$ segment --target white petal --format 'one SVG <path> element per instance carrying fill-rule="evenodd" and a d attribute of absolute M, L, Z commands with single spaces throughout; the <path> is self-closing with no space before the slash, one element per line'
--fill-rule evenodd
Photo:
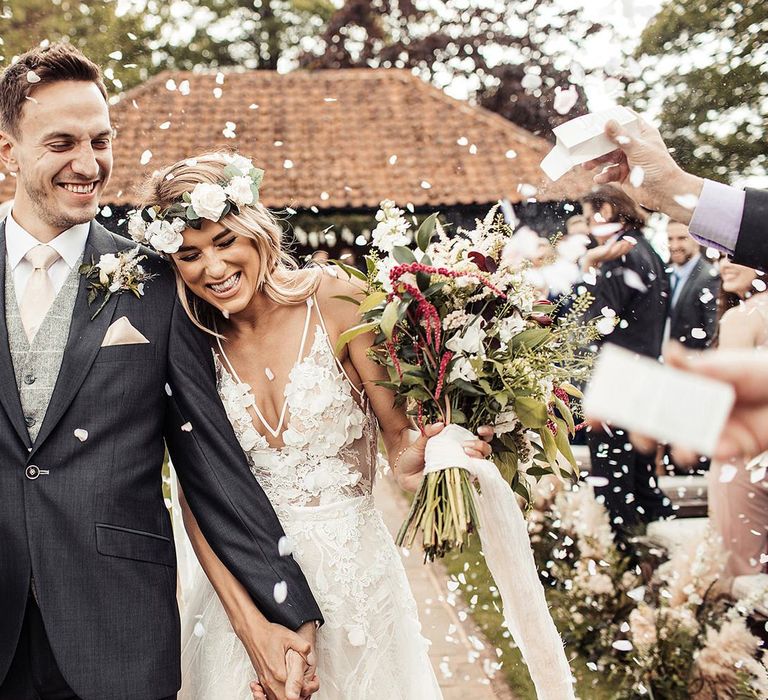
<path fill-rule="evenodd" d="M 191 432 L 193 428 L 190 422 L 187 422 L 181 426 L 181 430 L 185 432 Z"/>
<path fill-rule="evenodd" d="M 287 588 L 287 584 L 285 581 L 281 581 L 276 583 L 273 590 L 273 596 L 275 600 L 278 604 L 282 604 L 286 600 L 288 591 Z"/>
<path fill-rule="evenodd" d="M 82 442 L 85 442 L 88 438 L 89 434 L 87 430 L 81 428 L 77 428 L 74 432 L 75 437 Z"/>

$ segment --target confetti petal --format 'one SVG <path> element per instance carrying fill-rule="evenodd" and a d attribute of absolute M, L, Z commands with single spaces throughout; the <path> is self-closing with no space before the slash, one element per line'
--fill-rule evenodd
<path fill-rule="evenodd" d="M 683 195 L 678 195 L 674 196 L 674 200 L 681 206 L 687 209 L 692 210 L 697 206 L 699 200 L 697 196 L 693 194 L 685 194 Z"/>
<path fill-rule="evenodd" d="M 286 581 L 280 581 L 274 585 L 273 594 L 274 599 L 278 604 L 282 604 L 287 598 L 288 589 Z"/>
<path fill-rule="evenodd" d="M 291 554 L 293 550 L 291 541 L 287 536 L 282 535 L 278 542 L 278 551 L 280 556 L 287 556 Z"/>
<path fill-rule="evenodd" d="M 89 434 L 87 430 L 79 428 L 74 431 L 74 435 L 79 441 L 84 442 L 88 439 Z"/>
<path fill-rule="evenodd" d="M 193 428 L 190 422 L 187 422 L 181 426 L 181 430 L 185 432 L 191 432 Z"/>
<path fill-rule="evenodd" d="M 578 100 L 578 93 L 575 85 L 572 85 L 566 90 L 559 87 L 555 88 L 554 107 L 555 111 L 559 114 L 564 115 L 568 114 L 575 105 Z"/>
<path fill-rule="evenodd" d="M 27 81 L 32 84 L 38 83 L 42 80 L 41 79 L 33 70 L 31 70 L 27 72 L 26 77 Z"/>

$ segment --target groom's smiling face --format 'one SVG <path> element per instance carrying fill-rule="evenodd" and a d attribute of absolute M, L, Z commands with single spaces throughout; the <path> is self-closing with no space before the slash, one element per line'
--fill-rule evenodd
<path fill-rule="evenodd" d="M 95 216 L 100 197 L 108 181 L 112 168 L 112 131 L 107 104 L 95 83 L 83 81 L 61 81 L 43 85 L 33 91 L 23 110 L 16 137 L 11 137 L 9 168 L 18 176 L 14 205 L 14 217 L 33 233 L 37 231 L 54 235 L 76 224 L 87 222 Z"/>

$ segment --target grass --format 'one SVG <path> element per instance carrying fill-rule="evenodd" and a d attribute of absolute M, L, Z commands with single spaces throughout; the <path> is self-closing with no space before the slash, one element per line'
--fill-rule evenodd
<path fill-rule="evenodd" d="M 474 620 L 497 651 L 504 675 L 515 696 L 521 700 L 536 700 L 535 692 L 526 666 L 519 651 L 513 644 L 509 634 L 503 624 L 500 599 L 495 591 L 493 580 L 480 552 L 478 539 L 474 537 L 471 545 L 463 551 L 449 554 L 443 561 L 449 573 L 458 579 L 460 588 Z M 578 657 L 571 659 L 571 667 L 577 679 L 577 695 L 586 700 L 615 700 L 619 688 L 607 681 L 604 674 L 594 672 L 587 668 L 585 659 Z M 553 609 L 552 612 L 557 625 L 557 611 Z"/>

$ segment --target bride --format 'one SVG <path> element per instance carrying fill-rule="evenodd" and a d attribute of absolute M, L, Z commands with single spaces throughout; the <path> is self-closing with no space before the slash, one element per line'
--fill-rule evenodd
<path fill-rule="evenodd" d="M 358 335 L 337 357 L 333 350 L 342 333 L 360 322 L 355 305 L 342 298 L 357 295 L 358 287 L 322 268 L 298 269 L 281 247 L 281 228 L 257 197 L 263 173 L 242 156 L 210 153 L 174 164 L 154 176 L 145 189 L 144 208 L 130 223 L 132 237 L 169 255 L 176 274 L 180 300 L 195 324 L 210 334 L 221 399 L 254 474 L 270 498 L 288 538 L 262 545 L 287 557 L 292 553 L 302 568 L 325 619 L 316 637 L 318 700 L 441 699 L 400 557 L 372 499 L 379 431 L 398 484 L 411 491 L 417 490 L 423 468 L 426 439 L 442 430 L 440 423 L 429 427 L 414 441 L 405 409 L 394 405 L 393 394 L 376 383 L 388 377 L 369 356 L 372 335 Z M 254 665 L 266 687 L 269 675 L 280 675 L 260 656 L 248 653 L 241 640 L 268 642 L 268 625 L 237 582 L 210 550 L 180 494 L 186 531 L 207 577 L 193 574 L 193 582 L 182 581 L 183 683 L 180 697 L 192 700 L 249 699 Z M 488 457 L 490 446 L 480 439 L 464 444 L 472 457 Z M 265 689 L 254 683 L 253 697 L 266 698 Z M 279 603 L 286 596 L 279 584 L 273 592 Z"/>

